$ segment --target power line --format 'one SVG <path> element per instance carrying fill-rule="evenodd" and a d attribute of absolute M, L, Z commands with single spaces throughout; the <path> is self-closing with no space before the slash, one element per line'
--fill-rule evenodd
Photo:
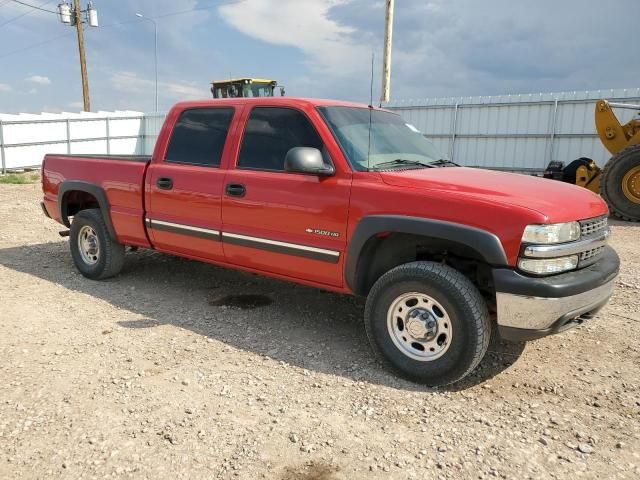
<path fill-rule="evenodd" d="M 21 1 L 19 0 L 11 0 L 15 3 L 17 3 L 24 6 L 30 7 L 30 8 L 46 12 L 56 14 L 57 16 L 58 12 L 51 10 L 44 9 L 39 6 L 32 5 Z M 51 3 L 48 1 L 46 1 L 39 5 L 43 5 L 47 3 Z"/>
<path fill-rule="evenodd" d="M 158 19 L 179 15 L 190 13 L 195 11 L 199 11 L 208 10 L 222 6 L 236 4 L 245 2 L 248 0 L 229 0 L 227 1 L 222 1 L 208 6 L 195 8 L 189 10 L 185 10 L 174 12 L 153 16 L 149 16 L 146 18 L 154 19 Z M 104 28 L 116 26 L 133 23 L 139 23 L 145 20 L 129 20 L 103 25 L 101 25 L 101 28 Z"/>
<path fill-rule="evenodd" d="M 26 51 L 51 42 L 58 39 L 72 34 L 74 32 L 69 32 L 56 36 L 34 44 L 32 44 L 23 48 L 16 50 L 0 55 L 0 59 L 19 53 Z"/>
<path fill-rule="evenodd" d="M 195 11 L 204 10 L 209 10 L 213 8 L 216 8 L 220 6 L 227 5 L 242 3 L 248 0 L 230 0 L 228 1 L 218 2 L 212 5 L 206 7 L 202 7 L 194 8 L 190 10 L 186 10 L 177 12 L 159 15 L 151 18 L 162 18 L 177 15 L 183 14 Z"/>
<path fill-rule="evenodd" d="M 31 13 L 35 10 L 29 10 L 8 20 L 0 24 L 0 28 L 1 27 L 10 23 Z M 36 10 L 41 10 L 39 7 L 52 2 L 54 0 L 47 0 L 43 2 L 37 7 L 33 6 L 32 7 L 38 9 Z M 4 5 L 13 1 L 15 2 L 17 0 L 6 0 L 8 1 L 1 5 L 0 6 Z M 25 5 L 21 2 L 16 2 L 22 5 Z M 47 10 L 43 10 L 48 12 L 50 12 Z"/>
<path fill-rule="evenodd" d="M 150 18 L 155 19 L 184 14 L 198 10 L 206 10 L 220 6 L 245 2 L 247 0 L 230 0 L 232 1 L 220 2 L 208 7 L 202 7 L 194 9 L 170 13 L 159 15 L 161 16 L 149 17 Z M 35 43 L 19 49 L 0 55 L 0 59 L 35 48 L 71 34 L 72 33 L 66 33 L 49 38 L 43 41 Z M 134 23 L 139 23 L 145 20 L 133 20 L 113 23 L 101 26 L 100 28 L 105 28 L 127 24 Z M 51 0 L 44 3 L 50 3 Z M 1 28 L 4 24 L 0 24 Z"/>

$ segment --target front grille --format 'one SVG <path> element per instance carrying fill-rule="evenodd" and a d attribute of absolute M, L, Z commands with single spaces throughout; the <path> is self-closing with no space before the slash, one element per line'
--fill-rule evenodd
<path fill-rule="evenodd" d="M 584 267 L 594 263 L 598 260 L 598 256 L 603 252 L 605 247 L 601 246 L 596 248 L 585 251 L 580 254 L 579 266 Z"/>
<path fill-rule="evenodd" d="M 608 220 L 606 216 L 601 216 L 603 217 L 598 217 L 580 221 L 581 229 L 581 237 L 587 237 L 592 236 L 600 233 L 608 228 Z"/>
<path fill-rule="evenodd" d="M 598 217 L 580 221 L 581 229 L 581 239 L 587 239 L 602 235 L 608 231 L 608 220 L 607 216 Z M 580 253 L 579 268 L 588 266 L 596 262 L 604 250 L 604 245 L 593 249 L 586 250 Z"/>

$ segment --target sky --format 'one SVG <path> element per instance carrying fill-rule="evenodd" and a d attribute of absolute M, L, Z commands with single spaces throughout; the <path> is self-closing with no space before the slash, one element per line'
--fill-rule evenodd
<path fill-rule="evenodd" d="M 243 76 L 272 78 L 286 86 L 287 95 L 342 99 L 369 102 L 372 53 L 374 58 L 374 101 L 379 99 L 381 87 L 381 63 L 384 34 L 385 1 L 373 0 L 94 0 L 101 27 L 85 29 L 92 110 L 154 111 L 153 23 L 134 16 L 138 12 L 155 20 L 158 28 L 158 76 L 161 112 L 180 100 L 209 97 L 211 80 Z M 640 87 L 640 64 L 633 44 L 640 15 L 640 0 L 535 0 L 396 0 L 392 60 L 391 101 L 446 96 L 469 96 Z M 82 109 L 82 90 L 75 28 L 63 25 L 53 13 L 36 10 L 9 0 L 0 0 L 0 113 L 78 111 Z M 20 0 L 47 10 L 55 10 L 60 0 Z"/>

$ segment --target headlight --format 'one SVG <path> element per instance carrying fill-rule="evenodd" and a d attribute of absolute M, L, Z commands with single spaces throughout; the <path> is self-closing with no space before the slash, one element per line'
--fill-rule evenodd
<path fill-rule="evenodd" d="M 523 243 L 542 244 L 553 244 L 574 241 L 580 238 L 581 230 L 581 225 L 577 222 L 562 223 L 542 225 L 528 225 L 525 229 L 522 238 Z"/>
<path fill-rule="evenodd" d="M 538 275 L 545 275 L 559 273 L 574 269 L 577 267 L 579 259 L 578 254 L 570 256 L 546 259 L 527 259 L 523 258 L 519 259 L 518 266 L 521 270 Z"/>

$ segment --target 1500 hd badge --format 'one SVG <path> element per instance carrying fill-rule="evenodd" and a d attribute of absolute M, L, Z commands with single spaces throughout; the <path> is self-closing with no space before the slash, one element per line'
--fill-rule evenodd
<path fill-rule="evenodd" d="M 307 228 L 305 231 L 308 233 L 327 236 L 334 237 L 339 237 L 341 233 L 335 232 L 333 232 L 321 229 L 313 228 Z"/>

